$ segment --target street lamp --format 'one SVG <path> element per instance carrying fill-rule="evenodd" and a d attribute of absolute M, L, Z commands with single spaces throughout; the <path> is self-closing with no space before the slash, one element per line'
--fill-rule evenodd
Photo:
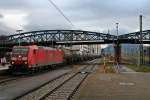
<path fill-rule="evenodd" d="M 17 31 L 19 35 L 23 30 L 19 29 L 21 30 L 16 30 L 16 33 Z M 20 45 L 20 36 L 19 38 L 19 47 Z"/>

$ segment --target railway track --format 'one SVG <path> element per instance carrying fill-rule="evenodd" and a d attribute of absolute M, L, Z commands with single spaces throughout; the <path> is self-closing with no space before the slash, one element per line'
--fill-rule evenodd
<path fill-rule="evenodd" d="M 0 75 L 0 80 L 1 80 L 11 77 L 8 75 L 3 75 L 5 76 L 1 75 L 3 76 Z"/>
<path fill-rule="evenodd" d="M 0 84 L 1 84 L 11 81 L 19 79 L 19 77 L 7 77 L 9 78 L 5 78 L 0 80 Z"/>
<path fill-rule="evenodd" d="M 34 74 L 25 75 L 17 76 L 7 76 L 3 78 L 0 79 L 0 84 L 6 83 L 16 80 L 23 78 L 33 77 L 32 76 L 43 74 L 41 73 L 36 73 Z"/>
<path fill-rule="evenodd" d="M 77 72 L 75 73 L 68 73 L 59 77 L 58 77 L 55 79 L 31 91 L 30 91 L 27 93 L 16 98 L 14 99 L 21 100 L 58 100 L 56 99 L 63 100 L 69 100 L 80 86 L 81 84 L 91 72 L 95 69 L 95 65 L 93 66 L 87 66 L 89 65 L 86 66 Z"/>
<path fill-rule="evenodd" d="M 6 83 L 16 80 L 23 78 L 34 76 L 34 75 L 23 75 L 21 76 L 11 76 L 5 77 L 1 79 L 0 80 L 0 84 Z M 38 74 L 34 74 L 36 75 Z"/>
<path fill-rule="evenodd" d="M 52 99 L 56 100 L 58 99 L 61 100 L 69 100 L 75 92 L 79 87 L 83 81 L 87 76 L 89 74 L 83 74 L 79 73 L 75 75 L 67 80 L 63 83 L 57 87 L 52 91 L 47 94 L 38 100 L 54 100 Z"/>
<path fill-rule="evenodd" d="M 25 78 L 32 77 L 38 75 L 44 74 L 46 72 L 55 71 L 53 70 L 47 70 L 45 71 L 39 72 L 31 74 L 26 74 L 28 75 L 24 74 L 26 75 L 16 76 L 6 76 L 0 77 L 0 84 L 8 83 L 9 82 L 20 79 Z"/>

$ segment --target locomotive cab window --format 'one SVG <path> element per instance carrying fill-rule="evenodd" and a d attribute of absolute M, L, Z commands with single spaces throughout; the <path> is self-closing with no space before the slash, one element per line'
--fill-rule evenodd
<path fill-rule="evenodd" d="M 29 49 L 27 48 L 13 48 L 13 49 L 12 53 L 15 54 L 27 54 Z"/>

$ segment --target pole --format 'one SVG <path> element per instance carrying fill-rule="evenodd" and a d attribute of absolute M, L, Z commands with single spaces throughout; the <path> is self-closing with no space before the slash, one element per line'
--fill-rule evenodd
<path fill-rule="evenodd" d="M 73 47 L 72 43 L 73 39 L 73 30 L 71 33 L 71 38 L 70 36 L 71 40 L 71 52 L 74 57 L 73 53 Z M 71 60 L 71 65 L 74 65 L 72 64 L 73 62 L 74 58 L 73 56 Z"/>
<path fill-rule="evenodd" d="M 140 40 L 139 51 L 139 56 L 138 65 L 139 67 L 142 63 L 143 65 L 143 50 L 142 39 L 143 41 L 142 32 L 142 15 L 139 16 L 140 20 L 139 26 L 140 24 L 139 29 L 140 27 L 140 38 L 139 42 Z"/>
<path fill-rule="evenodd" d="M 149 45 L 148 49 L 149 61 L 149 66 L 150 64 L 150 47 Z"/>
<path fill-rule="evenodd" d="M 118 27 L 119 23 L 116 23 L 116 27 L 117 37 L 118 40 Z"/>
<path fill-rule="evenodd" d="M 106 72 L 106 60 L 105 55 L 103 59 L 104 61 L 103 70 L 105 74 Z"/>
<path fill-rule="evenodd" d="M 119 23 L 116 23 L 116 29 L 117 37 L 116 50 L 116 56 L 115 54 L 116 58 L 116 64 L 118 65 L 120 62 L 120 45 L 118 41 L 119 37 L 118 38 L 119 34 L 118 31 L 119 25 Z"/>

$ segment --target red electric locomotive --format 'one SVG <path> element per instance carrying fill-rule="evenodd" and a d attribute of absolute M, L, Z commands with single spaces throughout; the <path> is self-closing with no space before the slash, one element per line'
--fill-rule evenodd
<path fill-rule="evenodd" d="M 62 64 L 64 61 L 64 52 L 62 50 L 48 47 L 42 47 L 34 45 L 30 45 L 32 46 L 14 46 L 12 51 L 11 58 L 11 65 L 9 69 L 12 71 L 20 71 L 18 72 L 26 71 L 39 70 L 37 69 L 45 68 L 45 66 L 55 65 Z"/>

